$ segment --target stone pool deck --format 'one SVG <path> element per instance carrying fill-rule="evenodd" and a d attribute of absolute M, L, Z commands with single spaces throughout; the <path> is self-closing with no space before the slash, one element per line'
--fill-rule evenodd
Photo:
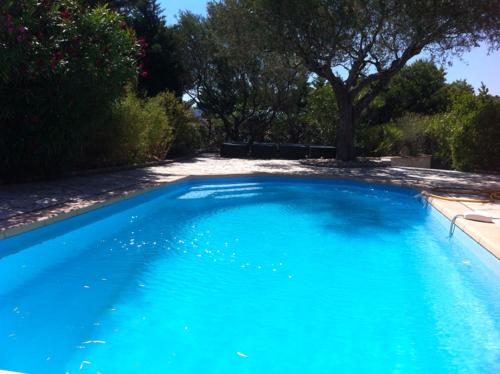
<path fill-rule="evenodd" d="M 441 170 L 393 167 L 337 168 L 319 160 L 264 160 L 224 159 L 217 156 L 207 154 L 192 159 L 143 168 L 82 175 L 52 181 L 7 185 L 0 185 L 0 239 L 6 238 L 131 196 L 167 183 L 194 176 L 267 175 L 313 176 L 317 177 L 351 179 L 411 187 L 421 190 L 433 188 L 500 189 L 500 176 L 475 174 Z M 500 219 L 488 224 L 458 219 L 456 224 L 500 260 Z M 479 210 L 491 212 L 495 217 L 500 217 L 500 201 L 488 203 L 461 203 L 429 198 L 429 202 L 449 219 L 470 210 Z"/>

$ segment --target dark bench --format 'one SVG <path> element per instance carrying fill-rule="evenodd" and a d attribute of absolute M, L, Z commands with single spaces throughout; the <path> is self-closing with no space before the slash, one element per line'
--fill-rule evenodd
<path fill-rule="evenodd" d="M 222 157 L 233 158 L 245 158 L 247 157 L 249 152 L 249 148 L 248 144 L 244 143 L 223 143 L 220 149 L 220 154 Z"/>
<path fill-rule="evenodd" d="M 255 158 L 268 159 L 276 158 L 276 157 L 278 153 L 278 147 L 276 144 L 272 143 L 253 143 L 251 146 L 251 156 Z"/>
<path fill-rule="evenodd" d="M 283 159 L 293 159 L 291 160 L 300 159 L 304 159 L 307 157 L 308 151 L 308 146 L 299 144 L 279 144 L 279 157 Z"/>
<path fill-rule="evenodd" d="M 313 145 L 309 146 L 309 157 L 313 159 L 321 158 L 332 159 L 336 157 L 336 147 L 328 146 L 318 146 Z"/>

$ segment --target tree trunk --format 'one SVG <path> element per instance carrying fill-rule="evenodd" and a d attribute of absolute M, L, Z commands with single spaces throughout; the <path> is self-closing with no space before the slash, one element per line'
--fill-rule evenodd
<path fill-rule="evenodd" d="M 354 110 L 353 102 L 348 94 L 338 94 L 337 92 L 336 96 L 339 109 L 340 121 L 337 128 L 336 141 L 337 148 L 336 155 L 336 159 L 344 161 L 349 161 L 355 159 L 355 151 L 354 142 L 355 128 L 359 119 L 359 115 Z"/>
<path fill-rule="evenodd" d="M 239 121 L 235 121 L 233 125 L 233 137 L 234 141 L 240 142 L 240 130 L 239 132 L 240 123 Z"/>

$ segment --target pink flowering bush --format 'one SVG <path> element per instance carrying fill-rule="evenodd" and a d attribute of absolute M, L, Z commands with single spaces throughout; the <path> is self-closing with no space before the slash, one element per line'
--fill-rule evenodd
<path fill-rule="evenodd" d="M 80 167 L 98 163 L 97 157 L 103 157 L 100 148 L 106 149 L 106 144 L 98 144 L 108 129 L 104 120 L 115 103 L 124 93 L 124 87 L 135 80 L 141 71 L 138 65 L 142 48 L 133 31 L 126 24 L 122 16 L 102 6 L 91 8 L 84 7 L 78 0 L 8 0 L 0 2 L 0 180 L 3 176 L 40 174 L 47 175 L 56 174 L 69 168 Z"/>

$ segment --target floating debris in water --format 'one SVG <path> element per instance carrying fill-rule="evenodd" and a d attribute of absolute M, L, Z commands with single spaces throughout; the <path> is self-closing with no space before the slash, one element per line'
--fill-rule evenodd
<path fill-rule="evenodd" d="M 244 353 L 240 352 L 236 352 L 237 355 L 241 357 L 246 357 L 244 358 L 249 357 Z"/>

